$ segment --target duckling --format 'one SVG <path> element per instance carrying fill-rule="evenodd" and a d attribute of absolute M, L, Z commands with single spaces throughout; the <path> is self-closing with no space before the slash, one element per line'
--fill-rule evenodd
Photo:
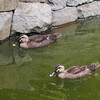
<path fill-rule="evenodd" d="M 61 33 L 54 33 L 54 34 L 40 35 L 34 35 L 29 37 L 26 35 L 22 35 L 19 39 L 20 43 L 20 47 L 25 48 L 37 48 L 46 46 L 52 43 L 57 40 L 57 37 L 58 39 L 61 35 Z"/>
<path fill-rule="evenodd" d="M 76 79 L 84 77 L 90 75 L 92 75 L 92 71 L 93 73 L 96 69 L 96 68 L 100 67 L 100 63 L 93 63 L 89 65 L 79 66 L 74 66 L 69 68 L 65 70 L 64 66 L 59 64 L 60 65 L 57 65 L 54 72 L 50 74 L 50 78 L 51 77 L 55 75 L 57 75 L 59 78 L 64 79 Z"/>

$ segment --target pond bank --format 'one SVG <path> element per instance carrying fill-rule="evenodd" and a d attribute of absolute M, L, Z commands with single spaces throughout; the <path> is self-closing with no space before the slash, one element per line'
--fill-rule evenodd
<path fill-rule="evenodd" d="M 72 22 L 73 22 L 79 19 L 85 19 L 89 17 L 94 16 L 100 15 L 100 1 L 92 0 L 62 0 L 64 1 L 60 0 L 18 0 L 1 0 L 0 3 L 1 7 L 0 5 L 0 41 L 1 41 L 7 38 L 13 34 L 17 32 L 22 33 L 38 32 L 40 33 L 47 30 L 52 27 L 57 27 L 57 26 Z"/>

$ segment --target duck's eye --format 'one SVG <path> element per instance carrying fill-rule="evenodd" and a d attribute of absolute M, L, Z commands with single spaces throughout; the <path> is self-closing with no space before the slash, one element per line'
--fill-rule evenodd
<path fill-rule="evenodd" d="M 56 70 L 59 69 L 61 69 L 61 67 L 57 67 Z"/>
<path fill-rule="evenodd" d="M 20 39 L 21 39 L 25 37 L 20 37 Z"/>
<path fill-rule="evenodd" d="M 59 70 L 61 67 L 58 67 Z"/>

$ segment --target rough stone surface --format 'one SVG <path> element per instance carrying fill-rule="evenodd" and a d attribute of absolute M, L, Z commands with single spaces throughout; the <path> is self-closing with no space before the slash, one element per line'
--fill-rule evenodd
<path fill-rule="evenodd" d="M 0 14 L 0 40 L 2 40 L 8 37 L 9 37 L 10 33 L 11 26 L 12 16 L 13 13 L 11 12 L 3 12 L 1 13 Z"/>
<path fill-rule="evenodd" d="M 18 0 L 0 0 L 0 11 L 7 11 L 14 10 L 16 7 L 18 3 Z"/>
<path fill-rule="evenodd" d="M 67 5 L 70 6 L 77 6 L 82 4 L 87 3 L 94 1 L 95 0 L 67 0 Z"/>
<path fill-rule="evenodd" d="M 77 8 L 75 7 L 67 7 L 62 10 L 54 11 L 53 12 L 52 25 L 55 26 L 61 25 L 67 23 L 72 22 L 76 20 L 78 16 L 77 12 Z"/>
<path fill-rule="evenodd" d="M 27 33 L 32 32 L 39 32 L 44 31 L 48 29 L 49 25 L 51 25 L 51 19 L 52 17 L 51 8 L 48 4 L 38 3 L 19 3 L 19 4 L 16 10 L 15 11 L 13 19 L 13 23 L 12 28 L 13 32 Z"/>
<path fill-rule="evenodd" d="M 86 18 L 92 16 L 100 15 L 100 2 L 98 1 L 94 1 L 94 2 L 87 4 L 77 7 L 78 11 L 78 17 L 81 18 Z"/>
<path fill-rule="evenodd" d="M 30 3 L 37 2 L 48 3 L 48 0 L 18 0 L 21 2 L 32 2 Z"/>
<path fill-rule="evenodd" d="M 62 9 L 66 7 L 66 4 L 67 0 L 50 0 L 48 1 L 52 4 L 51 5 L 52 10 L 58 10 Z"/>

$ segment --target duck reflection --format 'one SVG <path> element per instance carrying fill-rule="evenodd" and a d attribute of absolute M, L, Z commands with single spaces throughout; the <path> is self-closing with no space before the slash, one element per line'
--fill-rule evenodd
<path fill-rule="evenodd" d="M 19 65 L 26 62 L 32 61 L 32 57 L 28 54 L 29 53 L 21 49 L 15 48 L 13 48 L 13 54 L 15 63 Z"/>
<path fill-rule="evenodd" d="M 11 46 L 8 45 L 11 45 L 10 41 L 8 41 L 6 42 L 2 44 L 1 43 L 0 50 L 0 65 L 2 66 L 3 65 L 7 65 L 15 63 L 19 65 L 25 62 L 27 62 L 32 61 L 32 57 L 29 55 L 27 51 L 17 48 L 15 48 Z"/>
<path fill-rule="evenodd" d="M 43 96 L 44 99 L 51 100 L 66 100 L 66 90 L 62 88 L 63 89 L 59 89 L 57 88 L 53 85 L 51 85 L 53 84 L 48 81 L 38 80 L 30 80 L 30 86 L 31 84 L 32 88 L 35 88 L 33 89 L 35 93 L 38 93 L 38 96 Z"/>

